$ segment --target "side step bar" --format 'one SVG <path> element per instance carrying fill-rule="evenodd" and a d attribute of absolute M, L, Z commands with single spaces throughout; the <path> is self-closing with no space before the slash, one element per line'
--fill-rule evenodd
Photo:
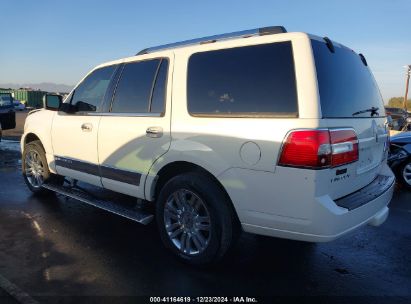
<path fill-rule="evenodd" d="M 72 198 L 85 203 L 129 219 L 140 223 L 146 225 L 152 221 L 154 217 L 153 215 L 141 210 L 127 208 L 114 203 L 113 202 L 101 200 L 91 195 L 86 192 L 79 189 L 62 186 L 51 184 L 42 184 L 42 187 L 67 197 Z"/>

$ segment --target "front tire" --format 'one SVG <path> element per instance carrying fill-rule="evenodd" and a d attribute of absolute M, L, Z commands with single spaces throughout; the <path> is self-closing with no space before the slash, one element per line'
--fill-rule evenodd
<path fill-rule="evenodd" d="M 42 187 L 45 182 L 49 182 L 51 181 L 57 184 L 63 184 L 64 180 L 62 176 L 55 175 L 50 172 L 45 154 L 44 149 L 40 141 L 36 140 L 25 145 L 24 150 L 22 154 L 22 165 L 23 177 L 29 189 L 35 194 L 42 195 L 52 192 Z"/>
<path fill-rule="evenodd" d="M 190 264 L 207 264 L 215 262 L 221 259 L 233 245 L 238 235 L 239 225 L 235 217 L 228 197 L 215 182 L 203 174 L 193 172 L 179 175 L 169 180 L 161 190 L 157 202 L 156 216 L 161 238 L 165 246 L 170 250 L 181 260 Z"/>

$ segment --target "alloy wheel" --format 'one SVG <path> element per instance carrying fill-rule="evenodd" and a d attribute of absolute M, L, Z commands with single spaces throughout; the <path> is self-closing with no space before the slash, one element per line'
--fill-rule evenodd
<path fill-rule="evenodd" d="M 210 215 L 204 202 L 198 195 L 187 189 L 179 189 L 170 195 L 166 202 L 164 210 L 164 222 L 167 235 L 176 248 L 183 253 L 191 256 L 198 255 L 205 251 L 211 239 L 211 224 Z"/>
<path fill-rule="evenodd" d="M 44 178 L 43 175 L 45 171 L 43 162 L 42 161 L 38 152 L 34 150 L 29 150 L 25 157 L 25 174 L 30 185 L 34 187 L 34 188 L 38 188 L 41 187 L 44 182 Z"/>

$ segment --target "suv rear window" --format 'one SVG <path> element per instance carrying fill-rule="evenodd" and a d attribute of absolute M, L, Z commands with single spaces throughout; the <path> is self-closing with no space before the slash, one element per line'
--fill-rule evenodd
<path fill-rule="evenodd" d="M 364 65 L 359 55 L 353 51 L 343 46 L 335 45 L 335 53 L 332 53 L 324 42 L 312 39 L 312 46 L 316 66 L 321 106 L 323 118 L 336 118 L 371 117 L 371 112 L 359 114 L 353 116 L 353 113 L 369 109 L 373 107 L 379 108 L 379 113 L 382 117 L 384 114 L 383 102 L 378 88 L 373 76 L 368 67 Z"/>
<path fill-rule="evenodd" d="M 270 44 L 242 47 L 198 53 L 192 55 L 189 60 L 188 67 L 188 78 L 187 85 L 188 107 L 189 112 L 194 115 L 222 116 L 237 116 L 260 115 L 289 116 L 297 117 L 297 97 L 294 65 L 291 41 Z"/>

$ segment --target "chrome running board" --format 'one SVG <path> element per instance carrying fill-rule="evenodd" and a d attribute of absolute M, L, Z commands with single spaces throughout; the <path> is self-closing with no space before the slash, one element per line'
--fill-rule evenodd
<path fill-rule="evenodd" d="M 72 198 L 82 202 L 129 219 L 145 225 L 149 224 L 154 218 L 153 214 L 151 214 L 138 208 L 127 208 L 113 202 L 99 199 L 88 193 L 80 189 L 67 186 L 62 186 L 49 183 L 44 183 L 42 187 L 49 190 L 70 198 Z"/>

